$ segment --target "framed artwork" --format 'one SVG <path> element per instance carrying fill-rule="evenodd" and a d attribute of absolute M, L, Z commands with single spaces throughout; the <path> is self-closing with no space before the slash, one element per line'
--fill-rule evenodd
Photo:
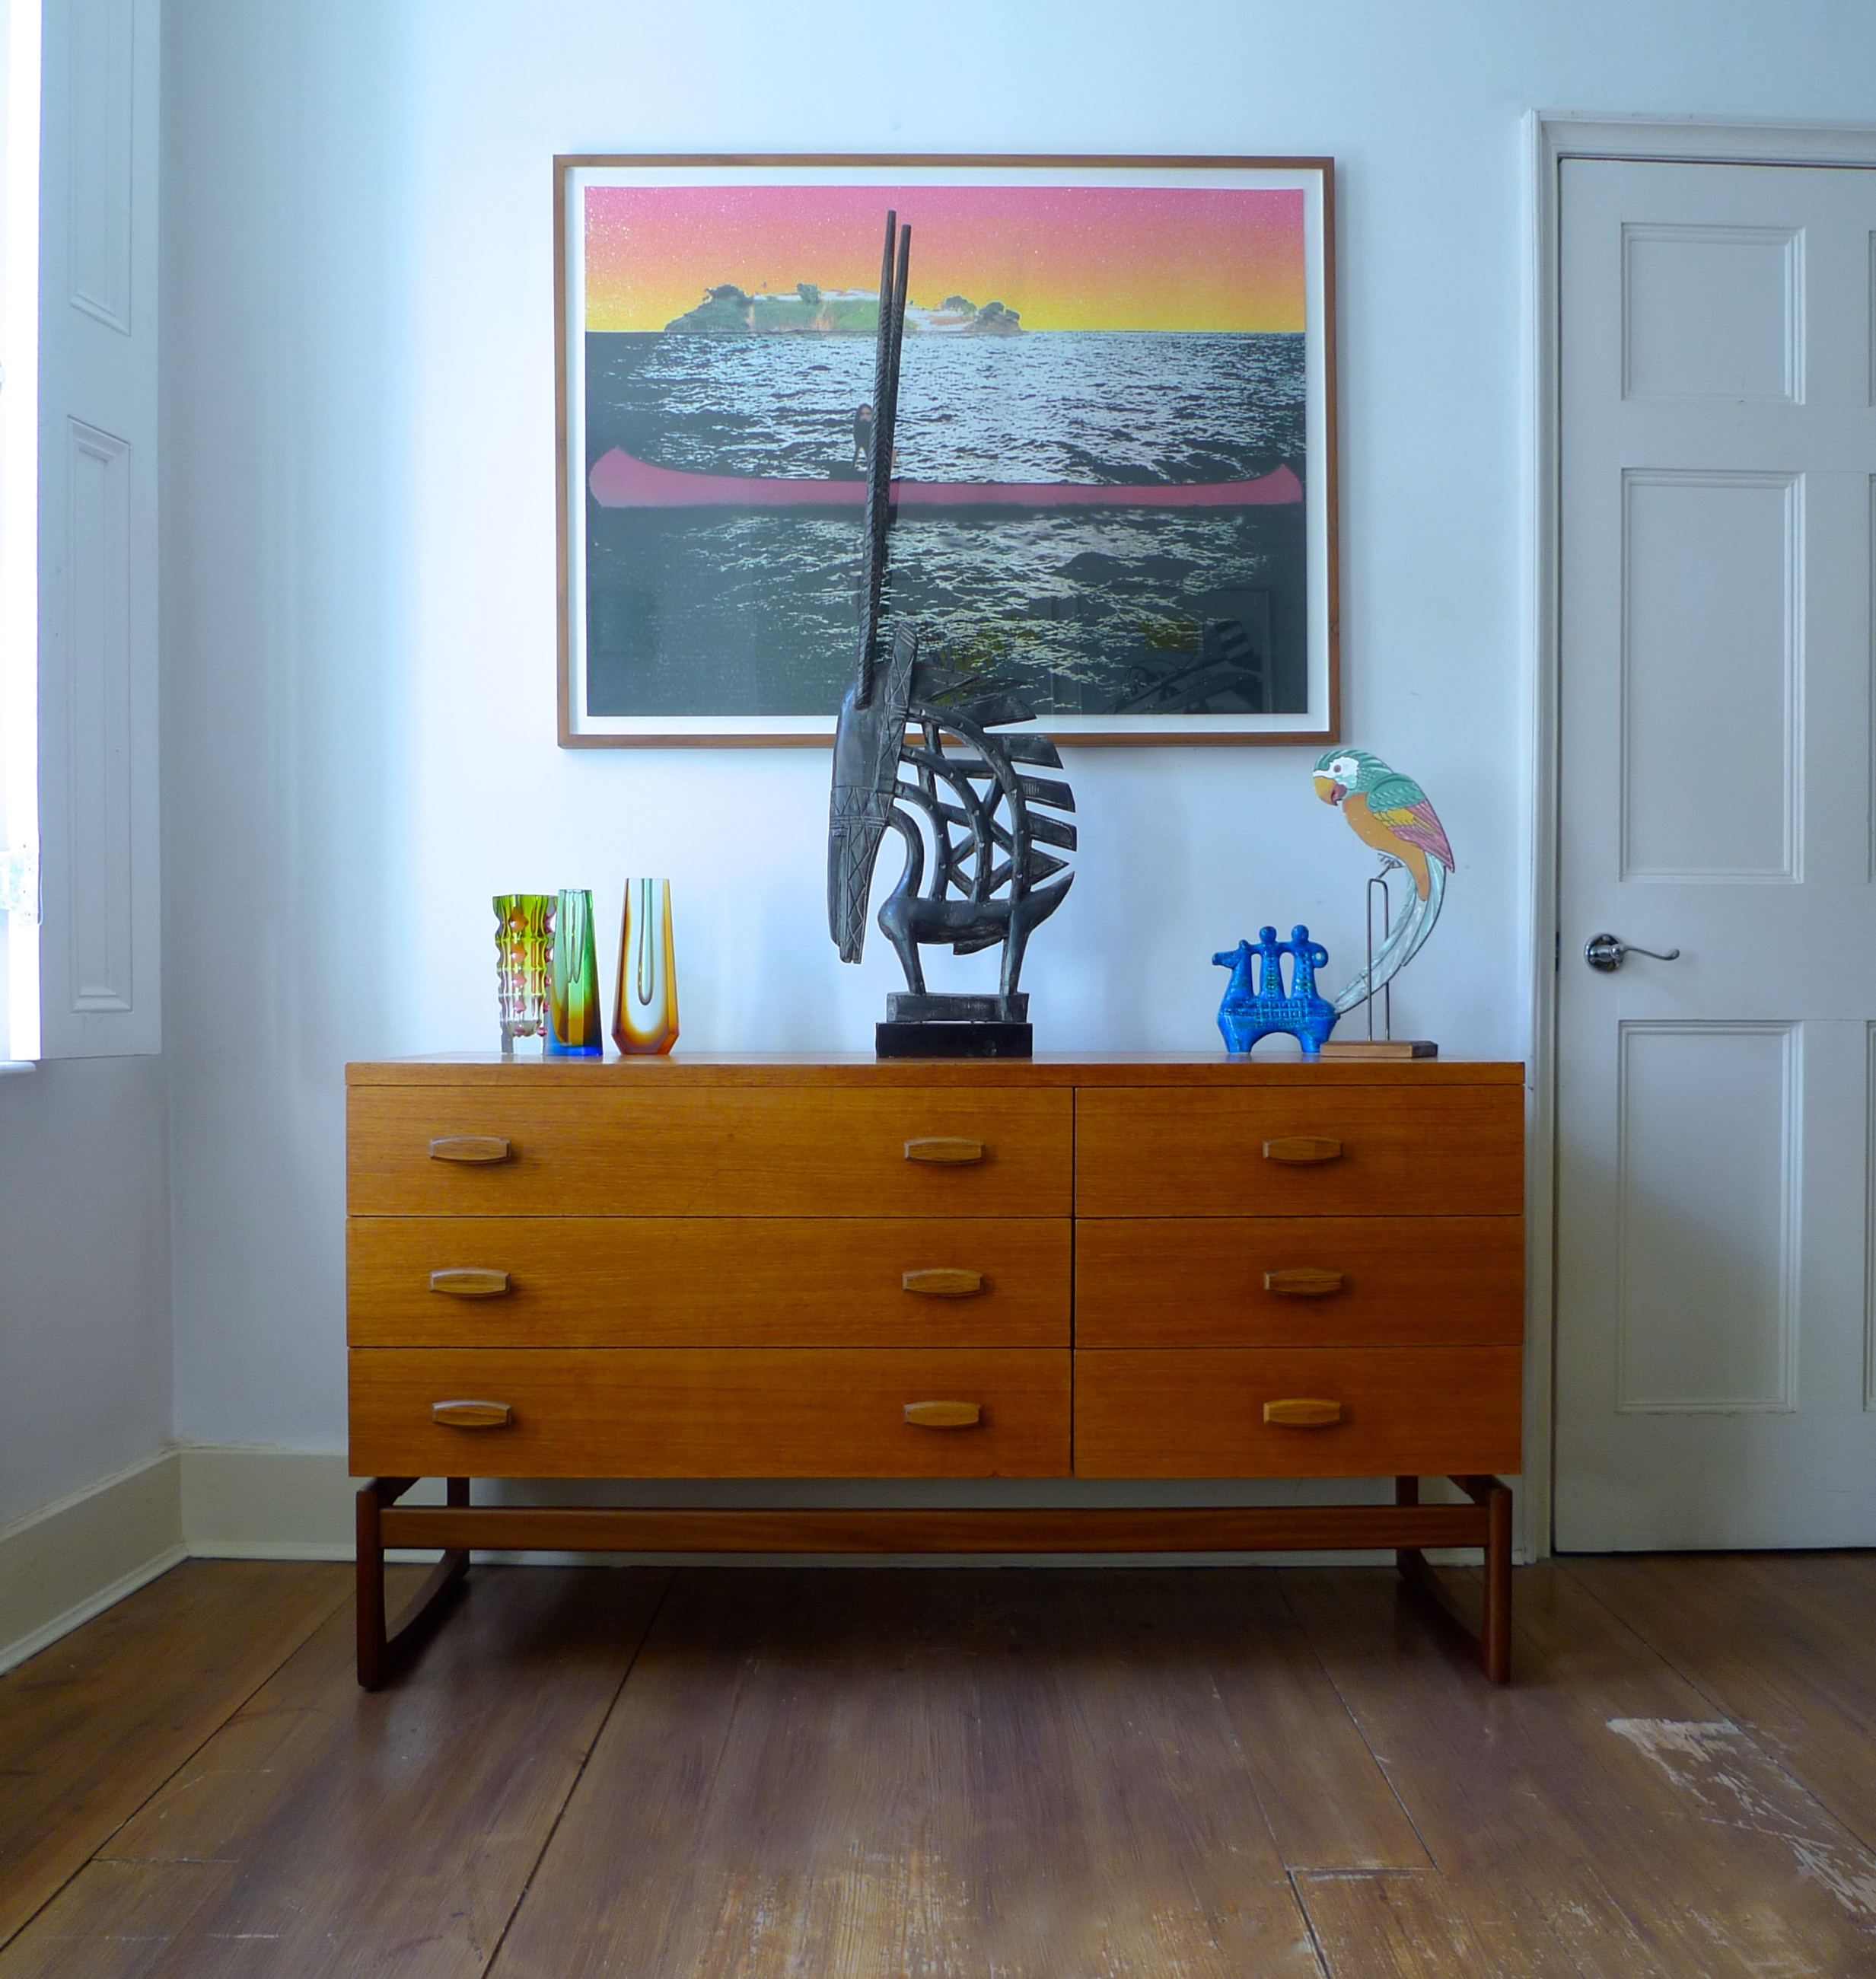
<path fill-rule="evenodd" d="M 555 160 L 562 742 L 566 745 L 824 741 L 854 667 L 882 230 L 890 209 L 913 235 L 894 454 L 887 619 L 910 617 L 928 654 L 1010 683 L 1061 742 L 1320 744 L 1337 739 L 1338 688 L 1332 161 L 1261 159 L 568 157 Z"/>

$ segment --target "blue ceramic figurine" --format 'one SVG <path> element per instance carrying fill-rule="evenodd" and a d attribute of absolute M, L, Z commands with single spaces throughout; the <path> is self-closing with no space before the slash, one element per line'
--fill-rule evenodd
<path fill-rule="evenodd" d="M 1336 1023 L 1337 1012 L 1315 990 L 1315 971 L 1327 963 L 1327 949 L 1310 940 L 1307 926 L 1298 924 L 1288 942 L 1278 943 L 1274 925 L 1261 927 L 1258 945 L 1241 940 L 1235 950 L 1214 954 L 1214 963 L 1233 971 L 1217 1019 L 1228 1049 L 1233 1054 L 1248 1053 L 1261 1037 L 1274 1033 L 1294 1035 L 1306 1056 L 1316 1056 Z M 1291 957 L 1291 979 L 1287 991 L 1284 985 L 1281 957 Z M 1261 959 L 1254 989 L 1252 958 Z"/>

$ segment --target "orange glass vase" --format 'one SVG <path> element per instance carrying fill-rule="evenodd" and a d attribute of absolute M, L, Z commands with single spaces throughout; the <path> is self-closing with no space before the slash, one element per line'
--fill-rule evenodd
<path fill-rule="evenodd" d="M 621 1054 L 661 1054 L 670 1052 L 679 1034 L 673 930 L 668 880 L 636 879 L 626 881 L 612 1036 Z"/>

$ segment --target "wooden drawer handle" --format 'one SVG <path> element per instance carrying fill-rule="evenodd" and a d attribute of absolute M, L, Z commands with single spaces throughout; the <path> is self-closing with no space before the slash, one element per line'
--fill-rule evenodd
<path fill-rule="evenodd" d="M 906 1140 L 903 1150 L 907 1161 L 946 1165 L 970 1165 L 983 1162 L 986 1149 L 982 1142 L 958 1137 L 923 1137 Z"/>
<path fill-rule="evenodd" d="M 905 1271 L 902 1277 L 902 1286 L 906 1291 L 922 1295 L 956 1298 L 979 1294 L 984 1288 L 982 1273 L 963 1268 L 930 1268 Z"/>
<path fill-rule="evenodd" d="M 486 1298 L 504 1295 L 510 1290 L 509 1275 L 505 1271 L 484 1268 L 450 1268 L 432 1271 L 428 1280 L 431 1292 L 462 1298 Z"/>
<path fill-rule="evenodd" d="M 509 1160 L 512 1152 L 510 1142 L 505 1138 L 488 1135 L 456 1135 L 432 1139 L 428 1144 L 430 1159 L 473 1165 L 499 1163 Z"/>
<path fill-rule="evenodd" d="M 954 1401 L 930 1401 L 904 1404 L 903 1417 L 908 1424 L 923 1427 L 946 1429 L 977 1426 L 981 1418 L 980 1404 L 973 1402 Z"/>
<path fill-rule="evenodd" d="M 510 1405 L 499 1401 L 472 1399 L 459 1399 L 436 1402 L 433 1406 L 433 1420 L 441 1425 L 470 1429 L 492 1428 L 508 1426 L 512 1420 Z"/>
<path fill-rule="evenodd" d="M 1267 1402 L 1263 1407 L 1263 1419 L 1267 1424 L 1298 1428 L 1314 1428 L 1332 1425 L 1341 1420 L 1341 1405 L 1337 1401 L 1311 1398 L 1288 1398 Z"/>
<path fill-rule="evenodd" d="M 1304 1298 L 1325 1297 L 1341 1292 L 1344 1288 L 1344 1275 L 1338 1271 L 1306 1267 L 1281 1268 L 1265 1272 L 1263 1284 L 1266 1291 L 1277 1295 Z"/>
<path fill-rule="evenodd" d="M 1339 1139 L 1322 1136 L 1296 1135 L 1268 1139 L 1264 1142 L 1263 1152 L 1266 1159 L 1294 1165 L 1321 1163 L 1341 1158 L 1344 1145 Z"/>

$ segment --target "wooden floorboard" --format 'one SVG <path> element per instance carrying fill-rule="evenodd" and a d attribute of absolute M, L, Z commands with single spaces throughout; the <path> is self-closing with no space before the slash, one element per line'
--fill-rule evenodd
<path fill-rule="evenodd" d="M 351 1572 L 346 1566 L 256 1562 L 184 1562 L 0 1679 L 0 1945 L 12 1937 L 154 1792 L 260 1686 L 347 1596 Z"/>
<path fill-rule="evenodd" d="M 1178 1974 L 1198 1979 L 1314 1975 L 1319 1968 L 1221 1690 L 1220 1640 L 1183 1573 L 856 1571 L 800 1575 L 704 1570 L 680 1576 L 530 1888 L 497 1964 L 498 1979 L 579 1979 L 579 1975 L 885 1979 L 992 1971 L 1006 1979 Z M 1267 1654 L 1267 1633 L 1249 1609 L 1225 1656 L 1253 1666 Z"/>
<path fill-rule="evenodd" d="M 1335 1979 L 1576 1979 L 1580 1970 L 1529 1906 L 1485 1901 L 1473 1915 L 1450 1881 L 1436 1875 L 1302 1873 L 1294 1878 L 1326 1970 Z"/>
<path fill-rule="evenodd" d="M 1211 1672 L 1281 1861 L 1288 1868 L 1337 1871 L 1379 1869 L 1427 1870 L 1434 1865 L 1420 1839 L 1271 1574 L 1214 1571 L 1182 1575 L 1176 1601 L 1167 1602 L 1159 1626 L 1177 1629 L 1181 1646 Z M 1087 1598 L 1099 1615 L 1102 1580 L 1092 1579 Z"/>
<path fill-rule="evenodd" d="M 1711 1714 L 1735 1722 L 1864 1845 L 1876 1848 L 1876 1553 L 1809 1553 L 1785 1555 L 1622 1556 L 1565 1560 L 1559 1563 L 1712 1702 Z"/>
<path fill-rule="evenodd" d="M 1519 1573 L 1514 1684 L 1496 1692 L 1467 1665 L 1465 1649 L 1383 1574 L 1356 1571 L 1286 1573 L 1285 1592 L 1430 1849 L 1446 1888 L 1441 1900 L 1468 1918 L 1504 1919 L 1540 1971 L 1657 1979 L 1830 1979 L 1876 1972 L 1876 1861 L 1826 1809 L 1785 1780 L 1771 1758 L 1734 1728 L 1714 1734 L 1712 1706 L 1567 1574 L 1546 1566 Z M 1364 1964 L 1344 1954 L 1332 1978 L 1414 1967 Z"/>
<path fill-rule="evenodd" d="M 626 1673 L 668 1578 L 665 1572 L 547 1568 L 476 1575 L 416 1662 L 381 1692 L 366 1695 L 355 1682 L 353 1619 L 348 1601 L 103 1849 L 0 1957 L 0 1979 L 246 1978 L 247 1974 L 393 1974 L 406 1979 L 454 1979 L 485 1971 Z"/>
<path fill-rule="evenodd" d="M 38 1911 L 0 1954 L 0 1979 L 303 1979 L 349 1974 L 496 1979 L 1876 1979 L 1876 1560 L 1861 1556 L 1585 1560 L 1520 1571 L 1513 1684 L 1487 1684 L 1467 1639 L 1384 1570 L 478 1570 L 413 1666 L 375 1696 L 356 1687 L 346 1569 L 211 1562 L 179 1570 L 0 1682 L 0 1891 Z"/>

